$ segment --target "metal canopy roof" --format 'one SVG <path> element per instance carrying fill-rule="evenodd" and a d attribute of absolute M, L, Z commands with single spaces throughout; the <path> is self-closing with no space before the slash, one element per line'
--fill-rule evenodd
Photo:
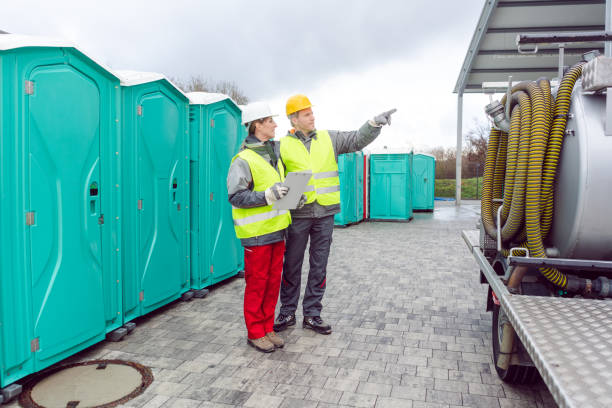
<path fill-rule="evenodd" d="M 555 32 L 570 32 L 603 31 L 605 27 L 606 0 L 486 0 L 479 20 L 454 89 L 454 93 L 483 93 L 482 83 L 487 82 L 507 82 L 510 74 L 513 81 L 534 80 L 543 76 L 550 78 L 557 77 L 558 67 L 558 46 L 553 44 L 540 44 L 538 54 L 519 54 L 516 44 L 516 34 Z M 565 44 L 564 65 L 571 65 L 577 62 L 583 53 L 598 48 L 603 54 L 603 43 Z M 502 88 L 497 89 L 491 91 L 506 91 Z"/>

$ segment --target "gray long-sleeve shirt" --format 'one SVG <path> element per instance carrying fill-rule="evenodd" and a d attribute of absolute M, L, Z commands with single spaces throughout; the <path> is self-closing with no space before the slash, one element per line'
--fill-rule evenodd
<path fill-rule="evenodd" d="M 253 190 L 254 185 L 251 171 L 248 162 L 238 156 L 230 166 L 227 178 L 227 184 L 229 200 L 232 206 L 239 208 L 250 208 L 268 205 L 263 192 Z M 280 146 L 279 142 L 273 140 L 262 142 L 257 139 L 252 135 L 248 135 L 240 150 L 248 148 L 259 154 L 275 168 L 277 168 L 277 160 L 280 160 Z M 243 247 L 267 245 L 285 240 L 286 232 L 286 228 L 272 233 L 250 238 L 240 239 Z"/>
<path fill-rule="evenodd" d="M 331 140 L 337 162 L 338 155 L 358 151 L 362 149 L 372 142 L 380 133 L 381 127 L 374 125 L 371 121 L 367 121 L 359 130 L 353 131 L 346 131 L 328 130 Z M 321 218 L 326 216 L 333 215 L 340 212 L 340 204 L 324 206 L 316 202 L 304 205 L 301 209 L 290 210 L 292 218 Z M 290 133 L 285 137 L 294 137 L 301 141 L 309 152 L 312 139 L 317 137 L 315 130 L 306 135 L 299 131 L 294 134 Z"/>

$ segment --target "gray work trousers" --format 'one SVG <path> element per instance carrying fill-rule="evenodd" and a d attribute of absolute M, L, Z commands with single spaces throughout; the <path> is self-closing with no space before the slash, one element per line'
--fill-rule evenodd
<path fill-rule="evenodd" d="M 310 237 L 309 260 L 310 268 L 306 287 L 302 303 L 304 316 L 320 316 L 322 306 L 321 302 L 326 288 L 326 269 L 331 246 L 334 221 L 334 215 L 320 218 L 294 218 L 288 230 L 280 294 L 281 305 L 280 313 L 286 315 L 294 314 L 297 308 L 300 294 L 302 265 L 308 240 Z"/>

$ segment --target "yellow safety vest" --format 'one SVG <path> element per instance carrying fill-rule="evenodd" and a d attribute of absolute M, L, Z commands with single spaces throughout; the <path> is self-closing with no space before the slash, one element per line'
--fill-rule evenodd
<path fill-rule="evenodd" d="M 291 222 L 291 217 L 289 211 L 285 210 L 275 210 L 272 205 L 250 208 L 232 208 L 232 213 L 236 235 L 240 239 L 250 238 L 267 234 L 282 230 L 288 227 Z M 257 153 L 249 149 L 244 149 L 233 158 L 232 163 L 238 156 L 246 161 L 249 165 L 253 180 L 253 191 L 264 191 L 275 183 L 284 181 L 284 166 L 279 158 L 277 165 L 278 169 L 274 169 L 266 160 Z"/>
<path fill-rule="evenodd" d="M 320 130 L 316 132 L 316 138 L 311 139 L 310 152 L 305 146 L 297 137 L 287 136 L 280 139 L 280 150 L 282 159 L 288 172 L 303 171 L 312 170 L 312 176 L 309 182 L 305 193 L 307 197 L 307 203 L 311 203 L 316 200 L 319 204 L 326 206 L 336 204 L 340 204 L 340 185 L 338 167 L 329 133 L 325 130 Z"/>

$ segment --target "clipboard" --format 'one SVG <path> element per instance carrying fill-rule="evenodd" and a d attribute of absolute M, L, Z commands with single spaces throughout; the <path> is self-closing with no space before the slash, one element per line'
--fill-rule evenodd
<path fill-rule="evenodd" d="M 289 172 L 284 180 L 284 184 L 288 186 L 289 190 L 286 196 L 274 202 L 273 208 L 277 210 L 287 210 L 296 209 L 300 199 L 305 190 L 308 183 L 312 175 L 312 171 L 304 171 L 302 172 Z"/>

